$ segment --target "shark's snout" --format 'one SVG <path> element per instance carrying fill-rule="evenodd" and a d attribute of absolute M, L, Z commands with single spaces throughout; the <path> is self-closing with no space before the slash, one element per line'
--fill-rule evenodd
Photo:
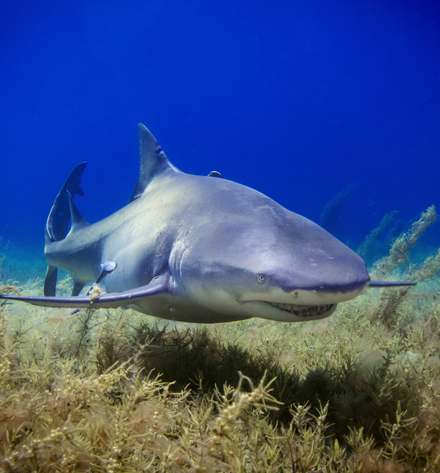
<path fill-rule="evenodd" d="M 301 292 L 309 292 L 317 295 L 318 296 L 323 296 L 329 294 L 341 295 L 342 296 L 361 292 L 370 284 L 370 278 L 368 273 L 365 269 L 365 273 L 358 276 L 349 278 L 343 281 L 336 281 L 333 279 L 319 281 L 313 284 L 295 284 L 292 289 L 291 287 L 284 290 L 297 300 Z"/>
<path fill-rule="evenodd" d="M 285 264 L 292 252 L 284 251 L 284 257 L 277 256 L 276 270 L 272 274 L 273 287 L 281 289 L 287 300 L 279 301 L 297 304 L 314 304 L 319 305 L 336 303 L 349 300 L 359 295 L 370 284 L 370 278 L 364 261 L 357 254 L 337 240 L 329 235 L 321 246 L 326 248 L 325 254 L 312 254 L 312 249 L 303 252 L 296 250 L 289 264 Z"/>

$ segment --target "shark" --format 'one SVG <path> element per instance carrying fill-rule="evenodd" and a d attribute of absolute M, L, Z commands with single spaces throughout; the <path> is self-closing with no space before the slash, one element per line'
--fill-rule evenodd
<path fill-rule="evenodd" d="M 327 317 L 334 313 L 338 303 L 351 300 L 370 288 L 414 284 L 410 282 L 372 281 L 362 258 L 340 241 L 314 222 L 285 208 L 257 190 L 223 178 L 219 172 L 213 171 L 206 176 L 186 174 L 172 164 L 153 135 L 143 124 L 139 124 L 140 171 L 138 180 L 127 204 L 113 214 L 91 225 L 81 215 L 74 201 L 74 195 L 84 195 L 81 185 L 81 178 L 87 163 L 83 162 L 75 167 L 57 195 L 48 217 L 45 230 L 45 255 L 48 266 L 44 286 L 44 296 L 0 295 L 0 299 L 26 302 L 37 306 L 65 308 L 129 308 L 158 318 L 191 323 L 214 323 L 235 321 L 256 317 L 285 322 L 307 321 Z M 56 297 L 57 268 L 67 269 L 73 279 L 72 295 L 68 297 Z M 96 281 L 86 294 L 79 294 L 90 281 Z"/>

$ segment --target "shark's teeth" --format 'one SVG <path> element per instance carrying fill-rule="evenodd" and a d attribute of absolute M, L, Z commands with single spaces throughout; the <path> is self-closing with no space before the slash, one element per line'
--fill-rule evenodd
<path fill-rule="evenodd" d="M 334 304 L 322 305 L 312 305 L 308 306 L 291 304 L 277 303 L 270 302 L 268 303 L 277 308 L 305 318 L 314 316 L 321 315 L 331 310 Z"/>

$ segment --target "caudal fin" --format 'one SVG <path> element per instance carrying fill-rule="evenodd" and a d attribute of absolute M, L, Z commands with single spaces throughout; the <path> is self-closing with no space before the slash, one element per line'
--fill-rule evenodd
<path fill-rule="evenodd" d="M 46 241 L 46 246 L 52 242 L 63 240 L 66 236 L 71 214 L 72 200 L 71 196 L 76 195 L 84 195 L 81 185 L 81 178 L 87 162 L 84 162 L 77 165 L 67 178 L 56 198 L 50 212 L 47 220 L 45 233 Z M 44 294 L 46 297 L 55 296 L 56 291 L 57 273 L 57 268 L 49 264 L 48 267 L 44 284 Z"/>
<path fill-rule="evenodd" d="M 85 195 L 81 187 L 81 178 L 87 162 L 84 162 L 77 165 L 68 177 L 58 194 L 55 200 L 48 217 L 46 225 L 46 237 L 50 242 L 57 241 L 64 239 L 66 235 L 71 214 L 70 210 L 69 197 L 68 192 L 72 195 Z"/>

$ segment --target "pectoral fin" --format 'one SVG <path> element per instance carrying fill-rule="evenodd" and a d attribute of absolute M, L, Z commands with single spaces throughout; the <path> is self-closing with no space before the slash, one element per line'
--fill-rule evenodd
<path fill-rule="evenodd" d="M 0 299 L 18 301 L 28 303 L 37 306 L 63 308 L 115 308 L 128 305 L 135 303 L 141 299 L 160 294 L 165 293 L 169 291 L 169 275 L 165 274 L 155 278 L 147 285 L 117 293 L 106 293 L 96 298 L 90 296 L 80 297 L 44 297 L 4 295 L 0 293 Z"/>
<path fill-rule="evenodd" d="M 371 281 L 368 287 L 373 288 L 393 287 L 404 286 L 412 286 L 417 284 L 416 282 L 400 281 Z"/>

